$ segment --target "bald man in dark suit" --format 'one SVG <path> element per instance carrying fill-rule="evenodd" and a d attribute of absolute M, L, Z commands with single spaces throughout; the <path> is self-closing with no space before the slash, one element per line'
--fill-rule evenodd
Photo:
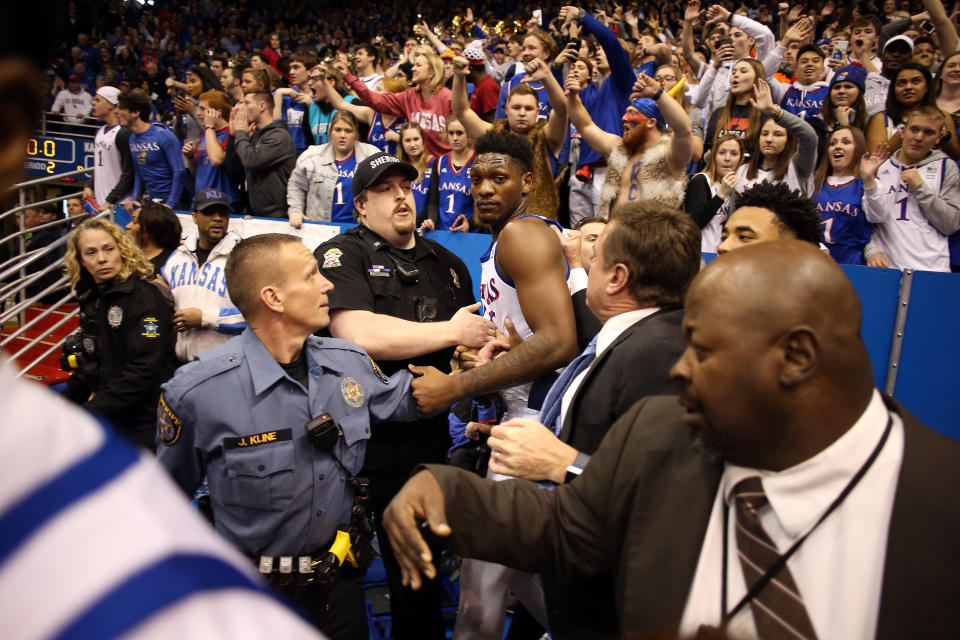
<path fill-rule="evenodd" d="M 685 387 L 680 397 L 653 397 L 640 402 L 612 428 L 580 478 L 549 493 L 521 480 L 495 484 L 432 465 L 412 478 L 388 510 L 387 520 L 408 583 L 418 586 L 421 573 L 436 573 L 415 521 L 426 520 L 435 535 L 449 537 L 458 553 L 554 576 L 609 571 L 614 577 L 617 614 L 623 635 L 659 631 L 689 636 L 702 626 L 724 626 L 755 637 L 765 623 L 765 598 L 788 582 L 814 634 L 820 638 L 867 637 L 955 637 L 960 618 L 955 602 L 960 594 L 960 498 L 954 488 L 960 477 L 960 444 L 931 431 L 898 404 L 875 391 L 868 356 L 859 335 L 860 309 L 857 294 L 836 264 L 813 247 L 797 241 L 777 241 L 750 246 L 717 259 L 696 278 L 687 295 L 684 326 L 688 347 L 672 371 Z M 744 503 L 777 556 L 799 545 L 783 566 L 760 566 L 761 579 L 749 578 L 739 531 Z M 743 480 L 756 482 L 754 494 L 737 494 Z"/>

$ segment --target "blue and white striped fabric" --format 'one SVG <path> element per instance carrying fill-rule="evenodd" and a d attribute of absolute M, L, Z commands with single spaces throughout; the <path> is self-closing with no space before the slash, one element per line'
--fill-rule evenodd
<path fill-rule="evenodd" d="M 46 638 L 268 638 L 321 638 L 318 632 L 266 592 L 249 561 L 222 541 L 182 496 L 159 465 L 77 407 L 65 403 L 41 386 L 15 377 L 12 366 L 0 362 L 0 405 L 4 412 L 0 456 L 5 482 L 0 484 L 0 636 L 7 640 Z"/>

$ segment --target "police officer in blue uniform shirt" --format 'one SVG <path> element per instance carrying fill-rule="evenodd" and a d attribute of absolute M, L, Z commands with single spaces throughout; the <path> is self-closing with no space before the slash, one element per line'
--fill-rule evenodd
<path fill-rule="evenodd" d="M 331 585 L 317 579 L 324 558 L 342 525 L 350 523 L 355 497 L 354 477 L 361 468 L 372 421 L 409 420 L 418 417 L 409 386 L 411 375 L 402 370 L 388 379 L 360 347 L 347 341 L 310 335 L 328 324 L 327 295 L 334 287 L 321 273 L 312 254 L 294 235 L 264 234 L 238 242 L 225 266 L 228 293 L 249 324 L 243 334 L 199 356 L 197 360 L 180 368 L 174 378 L 163 387 L 158 410 L 159 461 L 189 496 L 207 475 L 216 530 L 257 563 L 262 574 L 305 610 L 313 623 L 331 638 L 368 638 L 361 579 L 363 566 L 356 568 L 343 558 Z M 334 428 L 326 449 L 307 433 L 320 424 Z"/>

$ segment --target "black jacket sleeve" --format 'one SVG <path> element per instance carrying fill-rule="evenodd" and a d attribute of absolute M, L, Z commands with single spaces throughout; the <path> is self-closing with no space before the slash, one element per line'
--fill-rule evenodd
<path fill-rule="evenodd" d="M 702 174 L 697 174 L 688 183 L 684 205 L 684 209 L 693 219 L 701 229 L 706 226 L 724 203 L 724 199 L 717 195 L 713 195 L 711 190 L 707 183 L 706 177 Z"/>
<path fill-rule="evenodd" d="M 121 168 L 122 173 L 120 179 L 108 195 L 106 201 L 111 204 L 116 204 L 125 196 L 130 193 L 134 184 L 134 168 L 131 154 L 129 144 L 130 131 L 122 127 L 115 139 L 115 143 L 120 154 Z"/>

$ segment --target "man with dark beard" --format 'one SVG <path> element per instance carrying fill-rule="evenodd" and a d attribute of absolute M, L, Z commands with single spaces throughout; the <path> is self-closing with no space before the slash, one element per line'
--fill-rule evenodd
<path fill-rule="evenodd" d="M 659 201 L 677 209 L 684 198 L 687 168 L 693 154 L 693 138 L 690 120 L 683 108 L 654 80 L 645 74 L 639 74 L 634 87 L 634 100 L 627 108 L 623 117 L 624 137 L 604 131 L 594 123 L 578 96 L 580 85 L 575 75 L 568 76 L 565 88 L 567 92 L 567 110 L 571 120 L 585 142 L 608 160 L 608 171 L 601 193 L 598 215 L 607 220 L 613 205 L 643 199 Z M 669 136 L 663 134 L 668 127 L 673 134 Z"/>

